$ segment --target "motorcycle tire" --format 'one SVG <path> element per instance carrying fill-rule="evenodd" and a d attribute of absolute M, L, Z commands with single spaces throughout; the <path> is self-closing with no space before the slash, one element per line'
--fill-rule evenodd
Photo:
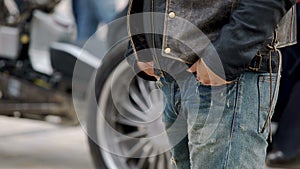
<path fill-rule="evenodd" d="M 162 140 L 147 141 L 142 143 L 139 138 L 154 137 L 164 130 L 161 120 L 161 116 L 163 108 L 162 101 L 162 95 L 153 82 L 146 81 L 136 76 L 124 58 L 124 53 L 127 47 L 127 43 L 122 43 L 112 48 L 102 61 L 102 64 L 96 74 L 95 87 L 94 91 L 98 105 L 98 107 L 94 105 L 90 107 L 87 122 L 88 142 L 94 165 L 98 169 L 171 169 L 170 158 L 170 153 L 167 151 L 160 152 L 162 144 Z M 150 122 L 144 123 L 147 117 L 154 119 Z M 157 115 L 154 116 L 145 116 L 145 112 Z M 130 137 L 136 138 L 132 141 L 126 140 Z"/>

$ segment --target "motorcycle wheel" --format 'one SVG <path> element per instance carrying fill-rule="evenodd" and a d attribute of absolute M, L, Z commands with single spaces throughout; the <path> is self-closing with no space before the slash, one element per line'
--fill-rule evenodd
<path fill-rule="evenodd" d="M 93 161 L 96 168 L 101 169 L 171 169 L 170 153 L 165 151 L 166 147 L 167 137 L 164 142 L 160 139 L 146 139 L 155 137 L 164 131 L 161 120 L 161 116 L 163 108 L 162 94 L 157 88 L 154 82 L 145 81 L 135 75 L 124 58 L 124 52 L 127 46 L 126 44 L 113 49 L 103 60 L 102 65 L 97 72 L 95 84 L 95 94 L 98 105 L 98 109 L 94 106 L 89 113 L 87 124 L 89 145 Z"/>

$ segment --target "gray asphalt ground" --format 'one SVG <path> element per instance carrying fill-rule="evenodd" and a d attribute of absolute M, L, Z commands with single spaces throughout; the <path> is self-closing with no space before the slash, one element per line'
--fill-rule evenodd
<path fill-rule="evenodd" d="M 80 127 L 62 127 L 44 122 L 11 118 L 0 116 L 0 169 L 93 169 L 93 167 L 90 156 L 86 136 Z"/>
<path fill-rule="evenodd" d="M 88 147 L 86 136 L 80 127 L 62 127 L 48 123 L 39 121 L 19 119 L 0 116 L 0 169 L 93 169 Z M 264 169 L 270 169 L 269 167 Z"/>

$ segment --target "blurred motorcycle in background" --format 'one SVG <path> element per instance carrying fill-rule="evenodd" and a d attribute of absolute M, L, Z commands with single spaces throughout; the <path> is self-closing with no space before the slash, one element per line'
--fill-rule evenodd
<path fill-rule="evenodd" d="M 20 1 L 6 0 L 0 0 L 0 39 L 0 114 L 28 118 L 43 120 L 51 119 L 58 123 L 72 125 L 79 124 L 73 106 L 71 94 L 72 92 L 72 78 L 73 68 L 79 54 L 74 54 L 68 47 L 74 38 L 74 32 L 76 28 L 72 19 L 66 17 L 54 12 L 55 7 L 59 4 L 60 0 L 24 0 Z M 92 69 L 93 64 L 86 64 L 88 69 Z M 89 61 L 89 57 L 93 59 L 90 55 L 83 60 Z M 78 53 L 81 49 L 77 47 Z M 67 47 L 62 45 L 68 45 Z"/>
<path fill-rule="evenodd" d="M 99 31 L 84 44 L 74 42 L 76 28 L 72 19 L 64 17 L 54 11 L 61 0 L 0 0 L 0 115 L 12 116 L 49 121 L 66 125 L 74 125 L 83 124 L 86 128 L 91 154 L 96 168 L 103 169 L 171 169 L 170 156 L 168 149 L 167 138 L 158 137 L 164 132 L 161 116 L 163 108 L 162 95 L 154 83 L 146 81 L 136 76 L 124 58 L 124 54 L 127 48 L 129 39 L 126 28 L 126 8 L 121 10 L 117 20 L 108 25 L 105 31 Z M 129 0 L 122 0 L 123 4 L 127 4 Z M 100 38 L 103 33 L 105 38 Z"/>

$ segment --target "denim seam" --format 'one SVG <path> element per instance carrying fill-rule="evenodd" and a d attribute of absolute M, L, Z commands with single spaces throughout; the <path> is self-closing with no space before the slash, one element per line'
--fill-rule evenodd
<path fill-rule="evenodd" d="M 171 95 L 172 101 L 171 105 L 172 103 L 172 108 L 175 115 L 178 117 L 178 112 L 175 110 L 177 110 L 176 107 L 177 98 L 176 95 L 177 91 L 175 90 L 176 88 L 176 82 L 174 81 L 171 86 L 170 91 L 171 89 Z"/>
<path fill-rule="evenodd" d="M 240 82 L 243 75 L 242 75 L 238 81 L 236 82 L 237 84 L 236 90 L 236 95 L 234 107 L 234 112 L 232 121 L 231 125 L 231 129 L 228 145 L 228 149 L 226 154 L 226 158 L 224 166 L 224 169 L 227 169 L 228 167 L 229 156 L 230 154 L 232 144 L 232 140 L 234 132 L 235 126 L 235 122 L 237 114 L 237 112 L 239 108 L 239 104 L 240 100 L 239 97 L 241 94 L 241 89 Z"/>
<path fill-rule="evenodd" d="M 260 130 L 261 117 L 260 119 L 261 114 L 261 110 L 260 109 L 262 100 L 261 102 L 261 95 L 260 80 L 260 76 L 258 76 L 257 82 L 258 96 L 258 111 L 257 109 L 258 113 L 257 115 L 258 115 L 257 119 L 258 118 L 257 130 L 258 134 L 262 134 L 260 132 L 261 128 Z"/>

